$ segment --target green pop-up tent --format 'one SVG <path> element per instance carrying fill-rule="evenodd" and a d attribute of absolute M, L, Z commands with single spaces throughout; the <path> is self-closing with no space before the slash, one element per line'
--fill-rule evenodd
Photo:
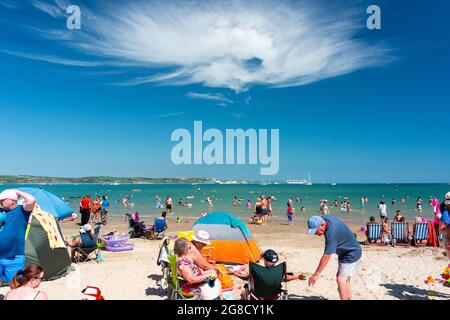
<path fill-rule="evenodd" d="M 70 272 L 71 268 L 71 261 L 68 252 L 66 248 L 58 248 L 52 249 L 49 242 L 48 235 L 41 223 L 33 215 L 26 243 L 25 251 L 26 257 L 26 266 L 34 264 L 40 265 L 44 270 L 44 276 L 45 280 L 53 280 L 64 276 Z M 61 233 L 61 231 L 58 223 L 56 222 L 59 233 Z"/>

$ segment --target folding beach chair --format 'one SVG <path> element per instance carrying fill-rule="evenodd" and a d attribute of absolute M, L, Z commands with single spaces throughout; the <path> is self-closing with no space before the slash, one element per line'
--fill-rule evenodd
<path fill-rule="evenodd" d="M 422 223 L 424 222 L 420 223 L 415 223 L 413 228 L 414 232 L 414 240 L 415 246 L 421 245 L 426 245 L 427 241 L 428 241 L 429 225 L 428 223 Z M 425 239 L 425 244 L 423 242 Z"/>
<path fill-rule="evenodd" d="M 378 240 L 380 240 L 380 244 L 383 244 L 382 239 L 382 232 L 383 226 L 382 224 L 374 223 L 369 223 L 365 226 L 367 226 L 367 238 L 366 243 L 370 245 L 371 244 L 376 244 Z"/>
<path fill-rule="evenodd" d="M 157 239 L 160 237 L 164 237 L 165 230 L 167 229 L 167 223 L 166 219 L 155 218 L 153 228 L 150 233 L 150 238 L 153 239 Z"/>
<path fill-rule="evenodd" d="M 405 245 L 409 246 L 410 245 L 409 236 L 409 224 L 406 222 L 393 222 L 392 224 L 391 222 L 392 238 L 393 240 L 396 245 Z"/>
<path fill-rule="evenodd" d="M 199 296 L 188 294 L 182 291 L 180 283 L 185 280 L 178 275 L 178 267 L 177 262 L 178 256 L 174 255 L 170 255 L 168 258 L 169 264 L 169 271 L 167 275 L 168 277 L 167 281 L 169 285 L 168 288 L 168 300 L 199 300 Z"/>
<path fill-rule="evenodd" d="M 248 290 L 249 290 L 248 300 L 288 300 L 288 294 L 285 281 L 285 289 L 282 288 L 282 284 L 286 274 L 286 261 L 270 268 L 265 267 L 253 262 L 249 262 L 249 273 L 250 273 Z"/>
<path fill-rule="evenodd" d="M 97 226 L 94 230 L 94 237 L 92 240 L 88 234 L 82 234 L 81 237 L 82 243 L 82 247 L 74 247 L 73 262 L 77 263 L 84 262 L 94 259 L 96 260 L 98 256 L 99 249 L 97 245 L 98 237 L 100 230 L 101 226 Z"/>

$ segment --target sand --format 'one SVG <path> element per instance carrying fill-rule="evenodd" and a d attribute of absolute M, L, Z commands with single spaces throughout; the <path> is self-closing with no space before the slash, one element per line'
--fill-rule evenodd
<path fill-rule="evenodd" d="M 430 275 L 440 279 L 440 273 L 449 262 L 440 248 L 432 248 L 363 246 L 363 255 L 358 274 L 351 280 L 354 299 L 367 300 L 426 299 L 450 299 L 450 288 L 437 283 L 431 285 L 425 284 L 424 280 Z M 82 297 L 80 292 L 86 285 L 95 284 L 101 288 L 105 299 L 135 299 L 144 300 L 167 299 L 158 287 L 157 281 L 161 279 L 161 269 L 156 263 L 160 240 L 131 239 L 135 246 L 134 251 L 115 253 L 102 251 L 104 262 L 98 263 L 94 261 L 72 265 L 74 270 L 69 275 L 54 281 L 43 282 L 40 288 L 48 293 L 49 299 L 61 299 L 78 300 Z M 295 226 L 289 227 L 284 222 L 276 221 L 260 226 L 249 224 L 249 228 L 253 233 L 263 250 L 271 248 L 277 251 L 283 260 L 287 261 L 288 271 L 310 275 L 314 272 L 323 251 L 323 237 L 306 235 L 305 220 L 297 220 Z M 309 287 L 306 281 L 292 281 L 287 284 L 290 299 L 339 299 L 335 277 L 337 269 L 337 257 L 333 256 L 329 264 L 314 287 Z M 127 232 L 127 223 L 123 221 L 114 221 L 103 227 L 102 234 L 115 229 L 119 232 Z M 166 235 L 176 235 L 178 230 L 189 230 L 193 222 L 177 224 L 172 219 L 169 223 L 169 229 Z M 76 234 L 79 227 L 73 221 L 61 224 L 65 236 Z M 9 289 L 4 287 L 0 289 L 0 299 Z M 360 224 L 354 223 L 350 226 L 355 232 Z M 364 238 L 361 232 L 357 232 L 359 241 Z"/>

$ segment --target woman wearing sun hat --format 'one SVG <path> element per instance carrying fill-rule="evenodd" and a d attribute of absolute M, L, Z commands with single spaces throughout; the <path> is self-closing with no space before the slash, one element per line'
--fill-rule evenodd
<path fill-rule="evenodd" d="M 210 236 L 208 232 L 203 230 L 198 230 L 197 234 L 193 235 L 191 242 L 194 245 L 191 248 L 191 252 L 195 262 L 199 267 L 205 270 L 214 270 L 220 273 L 222 272 L 219 267 L 215 265 L 208 262 L 201 252 L 204 247 L 212 245 L 209 239 Z"/>

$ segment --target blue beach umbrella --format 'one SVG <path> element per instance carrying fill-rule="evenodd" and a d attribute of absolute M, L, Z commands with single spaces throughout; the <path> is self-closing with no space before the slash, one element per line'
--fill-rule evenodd
<path fill-rule="evenodd" d="M 28 193 L 32 195 L 36 198 L 36 203 L 40 206 L 42 210 L 51 214 L 58 220 L 64 219 L 72 215 L 73 209 L 63 200 L 58 196 L 44 189 L 40 188 L 33 188 L 27 187 L 25 188 L 18 188 L 18 190 Z"/>

